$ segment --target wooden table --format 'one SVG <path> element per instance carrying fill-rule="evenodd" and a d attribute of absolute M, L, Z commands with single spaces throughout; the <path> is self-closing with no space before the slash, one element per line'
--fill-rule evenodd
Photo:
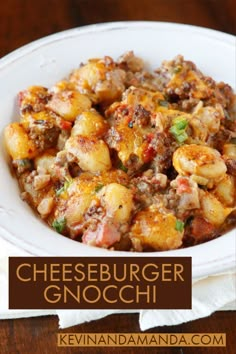
<path fill-rule="evenodd" d="M 0 12 L 0 57 L 33 40 L 63 30 L 93 23 L 124 20 L 144 20 L 165 21 L 185 23 L 207 27 L 236 35 L 236 16 L 234 0 L 42 0 L 38 1 L 26 0 L 8 0 L 1 1 Z M 227 332 L 227 349 L 221 348 L 132 348 L 99 348 L 95 349 L 77 348 L 56 348 L 56 335 L 58 331 L 58 320 L 55 316 L 36 318 L 0 321 L 0 354 L 17 354 L 76 353 L 191 353 L 235 353 L 236 347 L 236 312 L 217 312 L 209 317 L 173 327 L 158 327 L 146 332 L 164 333 L 205 332 Z M 91 332 L 100 332 L 104 333 L 111 332 L 140 332 L 138 321 L 138 315 L 134 314 L 113 315 L 103 319 L 70 328 L 59 332 L 76 332 L 80 333 Z"/>

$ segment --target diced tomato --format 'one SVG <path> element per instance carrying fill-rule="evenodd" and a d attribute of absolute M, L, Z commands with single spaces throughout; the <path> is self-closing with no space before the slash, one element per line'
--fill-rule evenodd
<path fill-rule="evenodd" d="M 128 108 L 126 104 L 120 104 L 117 109 L 118 114 L 123 116 L 127 116 L 129 113 L 129 106 Z"/>
<path fill-rule="evenodd" d="M 185 178 L 179 177 L 177 180 L 177 194 L 187 193 L 191 193 L 191 188 L 189 184 L 189 181 Z"/>
<path fill-rule="evenodd" d="M 143 151 L 143 159 L 145 163 L 147 163 L 151 161 L 155 156 L 156 155 L 156 151 L 154 147 L 153 140 L 155 137 L 154 133 L 150 133 L 146 135 L 145 140 L 146 145 Z"/>
<path fill-rule="evenodd" d="M 154 133 L 149 133 L 150 134 L 147 134 L 145 139 L 149 144 L 153 139 L 154 137 Z"/>
<path fill-rule="evenodd" d="M 72 126 L 72 122 L 71 122 L 61 119 L 59 125 L 62 130 L 70 130 Z"/>
<path fill-rule="evenodd" d="M 143 161 L 146 163 L 150 162 L 155 157 L 156 153 L 155 149 L 150 145 L 149 145 L 144 149 L 143 154 Z"/>

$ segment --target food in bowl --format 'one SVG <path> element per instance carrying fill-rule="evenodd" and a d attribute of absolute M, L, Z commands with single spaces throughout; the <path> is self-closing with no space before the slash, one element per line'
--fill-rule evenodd
<path fill-rule="evenodd" d="M 32 86 L 19 93 L 18 98 L 20 121 L 9 124 L 4 133 L 6 146 L 22 192 L 22 196 L 45 221 L 60 234 L 89 245 L 117 250 L 140 251 L 170 250 L 197 244 L 216 238 L 236 225 L 235 204 L 236 144 L 236 97 L 231 87 L 223 82 L 218 83 L 198 70 L 195 64 L 186 60 L 180 55 L 169 61 L 165 61 L 153 74 L 145 70 L 142 59 L 135 56 L 133 52 L 127 52 L 115 61 L 110 57 L 90 60 L 73 71 L 68 78 L 57 83 L 52 87 Z"/>

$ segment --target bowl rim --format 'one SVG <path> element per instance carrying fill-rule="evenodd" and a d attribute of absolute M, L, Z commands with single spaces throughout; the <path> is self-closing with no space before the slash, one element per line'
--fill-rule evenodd
<path fill-rule="evenodd" d="M 235 36 L 216 30 L 199 26 L 172 22 L 148 21 L 118 21 L 116 22 L 108 22 L 89 25 L 78 27 L 55 33 L 33 41 L 17 49 L 0 59 L 0 73 L 6 66 L 10 65 L 21 58 L 34 51 L 40 50 L 40 48 L 49 45 L 58 41 L 62 41 L 69 38 L 73 38 L 78 36 L 109 31 L 123 31 L 129 29 L 133 30 L 142 28 L 154 30 L 182 31 L 183 32 L 190 31 L 193 33 L 206 36 L 214 40 L 226 43 L 231 46 L 234 45 L 236 52 L 235 40 Z M 204 245 L 214 242 L 220 248 L 223 242 L 220 237 L 216 239 L 203 244 L 183 249 L 172 250 L 170 255 L 170 251 L 158 252 L 133 253 L 122 251 L 116 251 L 113 253 L 107 250 L 96 248 L 96 250 L 91 250 L 91 246 L 84 245 L 80 244 L 83 251 L 89 248 L 90 253 L 103 257 L 104 255 L 109 256 L 127 256 L 138 257 L 142 256 L 173 257 L 192 256 L 199 253 L 205 248 Z M 193 277 L 196 278 L 227 271 L 234 266 L 236 259 L 236 239 L 235 244 L 231 254 L 226 257 L 219 257 L 214 259 L 207 263 L 203 263 L 199 262 L 197 266 L 193 270 Z M 21 242 L 21 247 L 35 255 L 43 255 L 47 253 L 45 249 L 40 249 L 32 243 L 20 239 L 18 240 L 13 237 L 12 240 L 20 246 L 19 242 Z M 3 238 L 7 238 L 3 233 Z M 226 239 L 228 235 L 223 236 Z M 56 255 L 51 253 L 49 255 Z M 236 229 L 233 231 L 236 233 Z M 67 240 L 71 242 L 75 241 Z"/>
<path fill-rule="evenodd" d="M 185 32 L 189 30 L 193 33 L 198 34 L 204 35 L 217 40 L 221 41 L 225 41 L 231 45 L 235 45 L 235 36 L 231 34 L 223 32 L 213 29 L 189 24 L 172 22 L 156 21 L 115 21 L 113 22 L 106 22 L 87 25 L 82 26 L 64 30 L 56 33 L 50 34 L 38 39 L 32 41 L 28 43 L 23 45 L 7 54 L 0 59 L 0 70 L 5 64 L 9 65 L 13 61 L 25 55 L 29 51 L 31 52 L 37 49 L 41 46 L 53 42 L 62 40 L 66 38 L 75 37 L 78 35 L 93 33 L 99 31 L 99 32 L 117 30 L 133 29 L 142 26 L 143 28 L 158 29 L 170 29 L 175 30 L 177 29 Z"/>

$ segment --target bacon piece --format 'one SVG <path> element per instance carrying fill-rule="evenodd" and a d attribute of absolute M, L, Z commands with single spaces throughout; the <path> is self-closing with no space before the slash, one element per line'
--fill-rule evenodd
<path fill-rule="evenodd" d="M 197 241 L 201 242 L 205 240 L 213 238 L 215 235 L 215 230 L 216 232 L 215 226 L 201 217 L 195 217 L 192 222 L 191 225 L 191 234 L 195 239 Z"/>
<path fill-rule="evenodd" d="M 84 234 L 82 238 L 82 242 L 86 244 L 93 245 L 99 247 L 107 248 L 111 246 L 120 240 L 121 235 L 116 225 L 110 221 L 102 221 L 104 222 L 100 223 L 95 231 L 87 230 Z"/>

